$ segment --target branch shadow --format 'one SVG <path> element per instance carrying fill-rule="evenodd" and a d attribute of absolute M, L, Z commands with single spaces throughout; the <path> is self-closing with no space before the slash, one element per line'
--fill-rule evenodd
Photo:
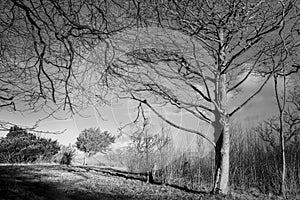
<path fill-rule="evenodd" d="M 0 200 L 14 200 L 18 199 L 23 200 L 38 200 L 42 199 L 49 200 L 96 200 L 100 199 L 107 200 L 116 200 L 120 199 L 128 200 L 134 198 L 131 196 L 112 194 L 81 190 L 75 190 L 69 189 L 65 190 L 62 188 L 67 187 L 59 183 L 46 182 L 41 179 L 48 176 L 44 174 L 39 174 L 35 172 L 40 170 L 39 169 L 31 166 L 12 166 L 10 165 L 6 166 L 0 166 Z M 47 168 L 47 166 L 43 166 L 43 168 Z"/>
<path fill-rule="evenodd" d="M 84 169 L 87 171 L 94 171 L 113 176 L 121 177 L 132 180 L 138 180 L 143 182 L 147 182 L 147 174 L 145 173 L 140 173 L 124 171 L 106 167 L 105 168 L 101 167 L 81 166 L 76 166 L 79 168 Z M 187 187 L 180 186 L 175 184 L 165 183 L 162 182 L 157 180 L 154 180 L 148 184 L 161 185 L 163 185 L 171 187 L 188 193 L 199 194 L 210 194 L 210 192 L 204 191 L 199 191 L 191 189 Z"/>

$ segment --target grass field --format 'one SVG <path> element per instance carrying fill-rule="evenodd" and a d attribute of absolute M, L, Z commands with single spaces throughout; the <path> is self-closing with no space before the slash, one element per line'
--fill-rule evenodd
<path fill-rule="evenodd" d="M 144 181 L 142 177 L 137 176 L 116 170 L 105 168 L 94 167 L 47 165 L 0 165 L 0 200 L 81 200 L 111 200 L 118 199 L 123 200 L 140 199 L 144 200 L 177 199 L 188 199 L 195 200 L 199 199 L 208 200 L 239 199 L 243 200 L 248 199 L 281 199 L 280 197 L 260 194 L 254 191 L 245 192 L 231 191 L 232 194 L 226 197 L 212 195 L 203 191 L 190 191 L 186 188 L 182 188 L 168 185 L 153 184 L 149 184 Z"/>

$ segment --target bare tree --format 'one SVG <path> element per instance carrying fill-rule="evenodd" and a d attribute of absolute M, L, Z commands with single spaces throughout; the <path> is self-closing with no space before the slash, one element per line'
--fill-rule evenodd
<path fill-rule="evenodd" d="M 207 139 L 215 149 L 215 161 L 216 171 L 213 192 L 226 194 L 228 190 L 229 172 L 229 157 L 230 139 L 229 132 L 230 118 L 259 93 L 273 74 L 273 68 L 268 68 L 265 64 L 265 51 L 277 45 L 291 46 L 286 56 L 294 70 L 299 68 L 299 55 L 297 58 L 299 43 L 299 15 L 299 0 L 263 1 L 259 0 L 249 1 L 240 0 L 234 1 L 178 0 L 138 1 L 120 1 L 116 0 L 106 1 L 79 0 L 73 1 L 7 0 L 0 3 L 0 35 L 1 58 L 0 63 L 1 83 L 0 98 L 2 107 L 14 109 L 19 101 L 25 102 L 30 109 L 39 110 L 43 109 L 52 114 L 61 108 L 77 112 L 87 103 L 95 103 L 96 98 L 103 102 L 103 96 L 107 91 L 105 86 L 116 87 L 119 97 L 131 98 L 146 106 L 167 123 L 181 130 L 197 134 Z M 214 138 L 212 139 L 200 131 L 176 123 L 169 118 L 162 115 L 154 106 L 156 104 L 173 106 L 214 127 Z M 228 93 L 236 93 L 250 76 L 264 71 L 261 86 L 243 102 L 231 110 L 228 109 Z M 138 31 L 129 31 L 134 26 Z M 97 56 L 99 49 L 102 54 Z M 103 65 L 108 66 L 104 70 Z M 120 31 L 124 31 L 120 36 Z M 113 36 L 112 40 L 107 40 Z"/>
<path fill-rule="evenodd" d="M 265 135 L 265 139 L 269 139 L 269 141 L 272 145 L 272 134 L 273 129 L 277 131 L 280 135 L 279 139 L 280 143 L 282 165 L 281 184 L 281 192 L 284 198 L 286 198 L 286 191 L 285 187 L 286 177 L 286 154 L 285 156 L 286 142 L 294 136 L 293 133 L 289 133 L 291 137 L 286 137 L 285 122 L 289 121 L 288 117 L 291 117 L 290 109 L 286 111 L 287 107 L 287 98 L 288 80 L 292 74 L 297 73 L 299 68 L 299 52 L 300 48 L 299 33 L 298 29 L 299 25 L 299 18 L 290 18 L 289 20 L 293 21 L 293 23 L 284 18 L 283 19 L 280 24 L 280 26 L 276 39 L 266 42 L 265 44 L 267 48 L 263 55 L 265 67 L 271 69 L 272 74 L 274 82 L 274 88 L 276 103 L 278 110 L 278 117 L 277 119 L 270 119 L 267 127 L 272 128 L 267 130 Z M 280 1 L 281 6 L 284 7 L 286 6 L 286 2 Z M 286 10 L 283 9 L 281 15 L 284 16 L 286 15 Z M 291 33 L 287 35 L 286 31 L 290 31 Z M 274 122 L 274 120 L 278 120 L 278 123 Z M 290 28 L 286 29 L 287 26 L 290 26 Z M 287 127 L 292 128 L 287 125 Z M 267 74 L 270 72 L 266 72 Z"/>
<path fill-rule="evenodd" d="M 154 133 L 151 131 L 152 127 L 147 118 L 144 122 L 137 122 L 133 124 L 134 128 L 132 133 L 127 134 L 129 137 L 131 142 L 128 147 L 127 150 L 131 157 L 138 158 L 138 164 L 134 165 L 140 170 L 145 170 L 147 177 L 147 182 L 150 183 L 154 181 L 154 169 L 157 161 L 162 159 L 162 152 L 163 148 L 170 143 L 171 139 L 165 135 L 165 127 L 163 124 L 162 127 L 161 134 L 157 133 Z M 161 158 L 157 158 L 158 155 Z"/>
<path fill-rule="evenodd" d="M 281 192 L 284 198 L 286 198 L 285 190 L 286 170 L 286 161 L 285 150 L 286 146 L 285 144 L 284 129 L 283 131 L 284 123 L 284 112 L 286 108 L 286 94 L 287 84 L 285 71 L 286 69 L 284 63 L 282 68 L 283 74 L 283 91 L 282 98 L 280 101 L 280 96 L 278 86 L 278 76 L 275 72 L 273 75 L 274 83 L 274 88 L 277 105 L 279 113 L 279 126 L 280 142 L 282 161 L 282 173 L 281 178 L 282 176 L 281 188 Z"/>
<path fill-rule="evenodd" d="M 227 194 L 229 177 L 230 118 L 242 108 L 260 92 L 274 73 L 274 68 L 267 65 L 266 54 L 269 48 L 275 49 L 278 45 L 289 46 L 290 50 L 285 59 L 290 61 L 291 71 L 297 71 L 299 67 L 299 36 L 297 26 L 299 19 L 298 11 L 300 2 L 296 0 L 284 1 L 211 1 L 167 1 L 161 0 L 154 3 L 143 1 L 136 2 L 138 10 L 137 23 L 138 29 L 134 31 L 127 31 L 120 36 L 112 39 L 112 45 L 114 49 L 107 60 L 107 75 L 106 84 L 115 86 L 119 97 L 132 99 L 147 107 L 165 122 L 180 130 L 197 134 L 208 140 L 215 149 L 215 184 L 212 192 Z M 165 116 L 154 106 L 158 104 L 172 106 L 183 111 L 187 114 L 214 127 L 214 138 L 212 139 L 201 131 L 175 123 L 172 119 Z M 242 103 L 231 110 L 228 109 L 229 93 L 235 94 L 241 90 L 243 83 L 254 75 L 262 75 L 260 85 L 254 93 L 249 95 Z"/>
<path fill-rule="evenodd" d="M 297 106 L 299 102 L 299 85 L 293 85 L 293 89 L 288 91 L 288 87 L 286 81 L 286 77 L 284 73 L 281 79 L 282 83 L 282 93 L 281 95 L 278 83 L 278 76 L 274 76 L 274 88 L 276 101 L 278 109 L 278 115 L 274 116 L 270 119 L 266 120 L 257 127 L 255 129 L 260 135 L 262 139 L 271 145 L 274 150 L 280 149 L 281 153 L 281 169 L 282 167 L 281 176 L 281 192 L 285 199 L 286 197 L 286 176 L 287 172 L 286 153 L 286 147 L 290 144 L 297 144 L 300 133 L 300 111 Z"/>

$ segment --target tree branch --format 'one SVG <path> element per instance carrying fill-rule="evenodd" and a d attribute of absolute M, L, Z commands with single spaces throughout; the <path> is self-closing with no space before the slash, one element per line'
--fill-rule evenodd
<path fill-rule="evenodd" d="M 248 99 L 241 104 L 229 114 L 229 118 L 230 117 L 238 111 L 244 106 L 251 100 L 261 91 L 268 81 L 272 75 L 273 74 L 269 74 L 269 75 L 263 83 L 256 92 L 251 95 Z"/>
<path fill-rule="evenodd" d="M 182 127 L 172 122 L 164 117 L 151 106 L 146 100 L 142 100 L 138 99 L 137 98 L 133 96 L 132 99 L 133 99 L 142 103 L 143 104 L 144 104 L 152 110 L 157 116 L 170 125 L 180 130 L 186 131 L 187 132 L 194 133 L 204 138 L 205 139 L 211 144 L 215 147 L 215 143 L 209 139 L 206 135 L 200 132 L 195 130 Z"/>

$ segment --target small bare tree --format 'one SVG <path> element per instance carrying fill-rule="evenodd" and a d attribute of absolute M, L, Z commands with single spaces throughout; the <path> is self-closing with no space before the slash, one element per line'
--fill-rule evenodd
<path fill-rule="evenodd" d="M 135 129 L 132 133 L 127 134 L 129 137 L 131 142 L 130 143 L 126 150 L 129 157 L 138 159 L 135 165 L 139 171 L 146 172 L 147 178 L 147 182 L 153 182 L 154 171 L 155 165 L 157 165 L 158 160 L 163 161 L 161 160 L 163 148 L 170 143 L 171 140 L 170 137 L 167 137 L 164 132 L 160 133 L 152 133 L 151 126 L 145 117 L 145 121 L 141 122 L 137 122 L 133 125 Z M 163 132 L 165 127 L 162 127 Z M 161 158 L 157 158 L 158 155 Z"/>
<path fill-rule="evenodd" d="M 300 91 L 299 89 L 299 85 L 293 85 L 293 89 L 287 92 L 288 88 L 285 82 L 285 76 L 282 77 L 283 84 L 282 87 L 282 95 L 279 94 L 278 82 L 277 81 L 278 77 L 274 77 L 274 88 L 276 101 L 279 112 L 278 115 L 274 116 L 271 118 L 262 122 L 259 126 L 254 129 L 258 132 L 262 139 L 268 143 L 275 150 L 280 149 L 281 153 L 282 172 L 281 177 L 281 192 L 284 197 L 286 197 L 286 171 L 287 166 L 286 159 L 286 149 L 287 145 L 291 144 L 295 144 L 299 141 L 300 133 L 300 111 L 298 106 L 299 100 L 299 95 Z"/>

